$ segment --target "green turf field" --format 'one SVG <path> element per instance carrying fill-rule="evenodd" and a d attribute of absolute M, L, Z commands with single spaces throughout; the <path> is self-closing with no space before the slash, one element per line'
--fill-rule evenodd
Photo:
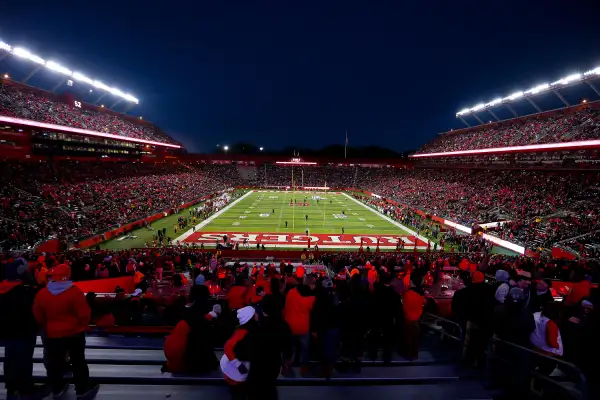
<path fill-rule="evenodd" d="M 168 236 L 175 241 L 196 242 L 195 238 L 204 233 L 242 233 L 287 234 L 287 244 L 281 243 L 276 248 L 297 248 L 299 241 L 291 242 L 293 235 L 305 235 L 307 229 L 310 235 L 342 235 L 340 240 L 353 240 L 354 235 L 362 235 L 366 236 L 381 235 L 392 237 L 409 236 L 410 232 L 385 218 L 365 205 L 354 200 L 351 196 L 335 192 L 259 191 L 250 191 L 233 200 L 229 205 L 206 220 L 198 222 L 195 228 L 174 234 L 173 228 L 179 216 L 189 217 L 189 209 L 156 221 L 152 225 L 154 231 L 144 228 L 132 231 L 125 237 L 115 238 L 101 244 L 100 248 L 113 249 L 142 248 L 147 243 L 151 243 L 157 229 L 166 228 Z M 204 244 L 208 247 L 214 246 L 214 241 Z M 396 248 L 382 245 L 382 249 Z M 307 202 L 307 206 L 299 205 Z M 296 205 L 290 205 L 294 200 Z M 357 248 L 350 246 L 346 248 Z"/>
<path fill-rule="evenodd" d="M 265 192 L 251 192 L 231 206 L 216 218 L 202 227 L 199 231 L 216 232 L 270 232 L 295 233 L 304 234 L 307 228 L 311 233 L 341 234 L 343 227 L 346 234 L 383 234 L 408 235 L 406 231 L 389 222 L 353 200 L 342 194 L 332 193 L 267 191 Z M 297 206 L 290 206 L 290 201 L 296 201 Z M 306 206 L 297 205 L 305 202 L 310 205 Z"/>
<path fill-rule="evenodd" d="M 346 194 L 334 192 L 317 192 L 273 191 L 263 190 L 249 192 L 231 203 L 223 209 L 176 238 L 175 242 L 202 244 L 208 247 L 213 247 L 218 243 L 222 243 L 223 236 L 227 234 L 229 242 L 243 244 L 247 238 L 249 247 L 255 248 L 262 244 L 268 249 L 296 249 L 317 245 L 324 249 L 357 249 L 364 240 L 364 246 L 375 247 L 379 244 L 382 250 L 391 250 L 396 248 L 396 242 L 401 241 L 412 248 L 414 244 L 410 231 L 396 222 L 390 220 Z M 419 250 L 425 249 L 422 237 L 417 245 Z"/>

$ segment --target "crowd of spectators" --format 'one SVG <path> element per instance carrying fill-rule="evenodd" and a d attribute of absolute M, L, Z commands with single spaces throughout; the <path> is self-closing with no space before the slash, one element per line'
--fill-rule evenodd
<path fill-rule="evenodd" d="M 587 108 L 576 112 L 559 113 L 548 116 L 543 115 L 536 118 L 519 119 L 498 124 L 483 125 L 482 127 L 454 133 L 450 132 L 440 135 L 435 139 L 418 150 L 417 153 L 432 153 L 490 148 L 576 141 L 598 139 L 600 135 L 600 116 L 597 110 Z"/>
<path fill-rule="evenodd" d="M 597 275 L 597 264 L 493 255 L 484 251 L 467 254 L 437 253 L 370 253 L 364 252 L 322 253 L 319 261 L 328 268 L 315 270 L 289 263 L 250 265 L 242 261 L 228 262 L 217 253 L 187 248 L 86 252 L 80 251 L 58 255 L 47 255 L 29 260 L 20 258 L 4 260 L 0 304 L 34 305 L 30 312 L 23 306 L 15 313 L 4 314 L 0 337 L 5 340 L 18 326 L 21 333 L 35 335 L 40 324 L 52 337 L 66 337 L 79 352 L 77 341 L 89 322 L 108 329 L 111 325 L 167 325 L 175 327 L 165 341 L 166 362 L 162 370 L 177 373 L 205 373 L 220 368 L 212 347 L 224 345 L 227 361 L 240 360 L 252 366 L 243 390 L 274 390 L 280 371 L 287 374 L 295 353 L 301 366 L 301 375 L 331 377 L 335 362 L 341 372 L 360 371 L 364 355 L 389 363 L 396 351 L 410 361 L 419 358 L 420 319 L 424 312 L 436 312 L 435 303 L 427 300 L 436 288 L 447 284 L 450 273 L 465 283 L 455 287 L 450 316 L 466 333 L 464 343 L 463 361 L 484 369 L 487 344 L 493 333 L 500 339 L 534 350 L 539 354 L 566 359 L 576 364 L 589 378 L 593 378 L 597 340 L 599 297 L 590 284 L 590 275 Z M 70 283 L 72 278 L 132 275 L 137 289 L 129 295 L 116 288 L 114 297 L 101 299 L 88 292 L 86 305 L 82 293 Z M 86 373 L 85 361 L 70 354 L 78 394 L 97 388 Z M 563 310 L 559 315 L 549 279 L 564 277 L 566 272 L 574 280 L 570 290 L 564 293 Z M 66 306 L 77 316 L 70 330 L 56 331 L 54 303 Z M 548 375 L 555 369 L 557 361 L 530 358 L 526 368 L 537 368 L 540 374 Z M 6 359 L 7 390 L 22 390 L 27 380 L 12 380 L 10 373 L 16 360 Z M 66 383 L 48 365 L 48 372 L 55 395 Z M 503 382 L 507 389 L 525 390 L 520 369 L 515 369 L 516 381 Z M 24 291 L 18 282 L 27 280 L 27 274 L 42 289 Z M 227 383 L 232 384 L 241 375 L 229 373 L 222 360 L 221 365 Z M 166 296 L 158 296 L 155 287 L 167 283 L 174 289 Z M 523 356 L 505 351 L 504 356 L 517 364 L 524 361 Z M 263 332 L 264 323 L 276 322 L 277 330 Z M 269 341 L 261 342 L 262 334 L 268 334 Z M 41 302 L 51 294 L 53 302 Z M 272 351 L 278 356 L 266 357 Z M 33 310 L 33 317 L 24 322 Z"/>
<path fill-rule="evenodd" d="M 535 171 L 434 169 L 398 170 L 394 177 L 383 180 L 367 180 L 364 187 L 384 197 L 440 217 L 460 223 L 468 227 L 498 221 L 508 221 L 498 233 L 501 238 L 523 244 L 532 248 L 550 248 L 554 242 L 597 231 L 600 227 L 597 195 L 600 185 L 597 174 L 559 174 Z"/>
<path fill-rule="evenodd" d="M 133 122 L 109 112 L 99 111 L 87 108 L 79 108 L 45 97 L 30 89 L 0 84 L 0 114 L 4 115 L 57 125 L 66 126 L 139 139 L 154 141 L 162 143 L 177 144 L 174 140 L 153 125 Z"/>
<path fill-rule="evenodd" d="M 332 166 L 295 168 L 269 165 L 255 168 L 255 174 L 243 176 L 235 165 L 213 165 L 174 163 L 75 162 L 62 161 L 50 163 L 29 163 L 7 162 L 1 165 L 0 239 L 5 243 L 5 248 L 25 248 L 51 235 L 60 236 L 71 241 L 103 232 L 116 225 L 144 218 L 160 211 L 178 208 L 182 204 L 232 187 L 244 185 L 291 187 L 293 170 L 294 185 L 339 188 L 358 188 L 373 192 L 387 200 L 392 200 L 410 210 L 418 210 L 471 227 L 492 222 L 506 221 L 501 227 L 489 229 L 489 233 L 533 249 L 549 249 L 557 242 L 568 242 L 572 238 L 600 230 L 598 195 L 600 180 L 597 174 L 591 173 L 500 170 L 465 169 L 337 167 Z"/>
<path fill-rule="evenodd" d="M 95 234 L 104 232 L 111 227 L 141 219 L 154 214 L 179 208 L 183 204 L 211 195 L 229 188 L 236 182 L 236 168 L 215 166 L 207 168 L 180 164 L 106 163 L 82 163 L 66 161 L 55 163 L 2 163 L 2 207 L 0 211 L 1 225 L 0 240 L 4 242 L 4 248 L 28 248 L 40 240 L 54 236 L 70 242 Z"/>

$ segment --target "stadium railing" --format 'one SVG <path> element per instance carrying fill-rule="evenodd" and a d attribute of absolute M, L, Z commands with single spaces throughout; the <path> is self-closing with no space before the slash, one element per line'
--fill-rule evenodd
<path fill-rule="evenodd" d="M 557 358 L 551 357 L 513 343 L 502 340 L 494 336 L 491 340 L 487 353 L 488 358 L 487 375 L 490 382 L 522 388 L 527 387 L 532 394 L 540 398 L 585 399 L 587 394 L 587 383 L 584 375 L 578 367 L 573 364 Z M 548 375 L 541 372 L 539 367 L 546 368 L 554 366 Z M 499 364 L 503 366 L 498 369 Z"/>

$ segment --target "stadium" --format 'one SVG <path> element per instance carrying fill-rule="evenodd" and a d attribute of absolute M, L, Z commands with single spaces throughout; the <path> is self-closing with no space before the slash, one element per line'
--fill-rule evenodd
<path fill-rule="evenodd" d="M 302 354 L 271 384 L 299 391 L 304 399 L 324 387 L 356 386 L 359 394 L 366 387 L 384 399 L 406 390 L 429 396 L 440 391 L 448 398 L 493 398 L 494 394 L 482 385 L 487 373 L 480 362 L 483 355 L 506 375 L 525 356 L 533 366 L 525 372 L 527 394 L 539 398 L 585 398 L 590 378 L 581 349 L 586 337 L 583 321 L 599 280 L 600 234 L 600 103 L 591 96 L 575 102 L 563 93 L 579 85 L 599 96 L 600 67 L 571 75 L 458 111 L 455 117 L 467 127 L 444 132 L 409 155 L 392 159 L 287 155 L 193 154 L 153 123 L 129 112 L 142 100 L 62 65 L 0 40 L 0 62 L 17 59 L 26 71 L 4 74 L 0 80 L 0 148 L 2 191 L 0 238 L 4 271 L 24 266 L 41 288 L 50 287 L 65 266 L 75 287 L 88 296 L 88 323 L 75 334 L 87 332 L 87 377 L 78 376 L 84 362 L 69 350 L 78 395 L 98 392 L 99 387 L 76 380 L 86 379 L 115 390 L 115 398 L 131 398 L 124 386 L 155 387 L 186 399 L 197 394 L 226 397 L 223 387 L 240 374 L 229 375 L 222 361 L 242 357 L 228 340 L 236 325 L 242 325 L 241 309 L 274 310 L 273 296 L 283 283 L 287 300 L 302 287 L 332 288 L 341 304 L 352 304 L 353 312 L 324 307 L 310 316 L 311 331 L 295 332 L 293 311 L 282 308 Z M 523 289 L 533 312 L 543 308 L 537 297 L 547 296 L 562 308 L 560 348 L 537 352 L 480 317 L 493 311 L 482 285 L 492 289 L 491 301 L 510 276 L 511 289 Z M 219 358 L 222 364 L 192 368 L 183 354 L 207 350 L 188 345 L 190 331 L 210 328 L 213 333 L 207 364 Z M 65 383 L 53 360 L 44 368 L 48 344 L 38 339 L 33 350 L 32 381 Z M 361 309 L 356 292 L 362 283 L 365 292 L 388 305 L 399 297 L 400 316 L 377 316 L 371 321 L 368 310 Z M 11 376 L 9 350 L 2 350 L 3 378 L 9 396 L 24 392 Z M 357 327 L 338 321 L 341 339 L 332 339 L 328 319 L 353 319 L 355 310 L 368 324 Z M 17 302 L 9 297 L 0 300 L 3 327 L 20 318 L 7 310 Z M 200 329 L 182 314 L 186 306 L 207 316 Z M 45 305 L 36 303 L 32 307 L 39 323 Z M 49 78 L 53 79 L 52 89 L 32 84 Z M 208 309 L 195 308 L 205 293 Z M 551 96 L 560 106 L 544 108 Z M 389 306 L 381 308 L 391 315 L 398 310 Z M 233 298 L 243 286 L 243 297 Z M 15 278 L 3 271 L 4 280 Z"/>

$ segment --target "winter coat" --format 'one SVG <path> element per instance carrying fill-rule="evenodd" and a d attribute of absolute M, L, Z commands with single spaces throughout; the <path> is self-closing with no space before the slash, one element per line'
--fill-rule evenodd
<path fill-rule="evenodd" d="M 420 295 L 420 294 L 413 290 L 407 290 L 403 296 L 403 305 L 404 317 L 406 322 L 414 322 L 419 320 L 423 312 L 423 307 L 425 303 L 424 297 Z"/>
<path fill-rule="evenodd" d="M 253 386 L 259 386 L 267 384 L 275 384 L 280 373 L 283 361 L 291 359 L 292 354 L 293 338 L 289 325 L 281 318 L 274 317 L 266 317 L 256 328 L 252 330 L 241 340 L 235 345 L 235 352 L 240 360 L 248 360 L 250 364 L 250 369 L 247 381 L 248 385 Z"/>
<path fill-rule="evenodd" d="M 338 326 L 337 317 L 338 319 L 337 310 L 337 301 L 334 294 L 328 294 L 324 288 L 317 293 L 315 298 L 314 307 L 311 314 L 311 331 L 316 332 L 337 328 Z"/>
<path fill-rule="evenodd" d="M 529 339 L 531 334 L 535 328 L 535 324 L 533 316 L 525 307 L 520 304 L 507 303 L 499 305 L 495 308 L 492 323 L 492 327 L 495 334 L 502 340 L 526 347 L 529 347 Z"/>
<path fill-rule="evenodd" d="M 187 314 L 175 327 L 169 336 L 165 339 L 164 351 L 167 361 L 166 366 L 168 371 L 172 372 L 203 373 L 214 370 L 219 366 L 219 362 L 214 352 L 212 336 L 210 330 L 211 328 L 208 323 L 213 317 L 209 314 L 202 316 L 202 312 L 193 308 L 186 313 Z"/>
<path fill-rule="evenodd" d="M 48 338 L 62 338 L 76 335 L 87 330 L 91 319 L 91 311 L 84 294 L 77 286 L 66 284 L 70 281 L 63 281 L 61 282 L 50 282 L 47 287 L 40 290 L 35 298 L 33 306 L 33 312 L 36 320 L 45 332 Z M 59 289 L 54 289 L 53 284 L 62 284 Z"/>
<path fill-rule="evenodd" d="M 284 310 L 284 319 L 289 325 L 291 330 L 294 335 L 305 335 L 309 333 L 310 327 L 310 314 L 315 302 L 315 297 L 307 286 L 301 285 L 300 286 L 291 290 L 286 297 L 286 302 Z"/>
<path fill-rule="evenodd" d="M 38 325 L 33 314 L 33 305 L 36 292 L 34 287 L 25 285 L 20 281 L 1 281 L 0 286 L 0 324 L 0 340 L 22 339 L 34 336 L 38 333 Z"/>

